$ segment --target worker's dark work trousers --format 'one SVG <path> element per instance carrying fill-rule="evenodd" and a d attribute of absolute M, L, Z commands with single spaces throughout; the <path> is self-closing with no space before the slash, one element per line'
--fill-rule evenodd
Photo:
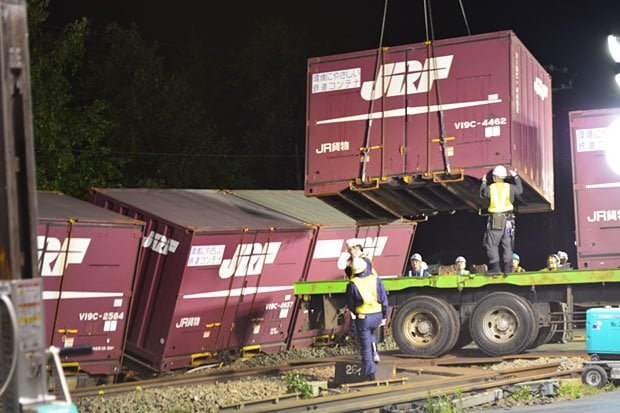
<path fill-rule="evenodd" d="M 361 376 L 367 376 L 367 375 L 376 373 L 376 366 L 373 357 L 373 344 L 375 341 L 375 331 L 380 326 L 382 318 L 382 313 L 374 313 L 359 317 L 355 320 L 356 324 L 356 331 L 361 348 L 362 368 Z"/>
<path fill-rule="evenodd" d="M 489 267 L 488 272 L 493 273 L 497 273 L 501 272 L 500 261 L 504 264 L 504 273 L 509 273 L 511 269 L 514 240 L 514 218 L 508 219 L 504 229 L 492 229 L 492 219 L 489 217 L 485 234 L 484 233 L 483 246 L 485 247 L 489 263 Z M 500 247 L 502 253 L 500 256 Z"/>

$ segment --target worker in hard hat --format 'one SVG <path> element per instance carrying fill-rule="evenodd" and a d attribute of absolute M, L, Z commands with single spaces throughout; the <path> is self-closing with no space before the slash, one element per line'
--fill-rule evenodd
<path fill-rule="evenodd" d="M 364 253 L 362 244 L 365 239 L 355 238 L 351 238 L 346 241 L 347 252 L 350 254 L 345 269 L 345 273 L 348 279 L 351 279 L 354 274 L 352 269 L 352 265 L 354 258 L 360 258 L 364 260 L 372 273 L 376 276 L 377 273 L 370 258 Z M 360 345 L 360 337 L 357 331 L 355 319 L 356 315 L 352 312 L 350 312 L 351 320 L 349 327 L 349 335 L 352 340 L 354 346 L 356 345 Z M 376 362 L 380 362 L 380 357 L 376 349 L 376 345 L 373 340 L 374 355 L 374 359 Z"/>
<path fill-rule="evenodd" d="M 376 347 L 375 338 L 375 332 L 381 326 L 386 324 L 388 305 L 387 294 L 381 279 L 371 271 L 366 260 L 356 256 L 352 261 L 351 267 L 353 274 L 346 288 L 346 301 L 348 309 L 356 316 L 354 320 L 359 337 L 361 349 L 362 367 L 361 375 L 363 381 L 371 381 L 375 380 L 376 367 L 373 353 Z"/>
<path fill-rule="evenodd" d="M 562 270 L 567 270 L 571 269 L 570 264 L 568 261 L 569 258 L 567 253 L 561 250 L 556 253 L 559 259 L 559 268 Z"/>
<path fill-rule="evenodd" d="M 364 239 L 357 238 L 347 239 L 346 244 L 347 250 L 350 255 L 347 261 L 347 264 L 345 268 L 345 273 L 347 276 L 347 278 L 351 278 L 352 274 L 351 268 L 352 258 L 359 257 L 365 260 L 370 267 L 372 272 L 376 275 L 377 274 L 372 262 L 368 256 L 364 253 L 362 244 Z"/>
<path fill-rule="evenodd" d="M 556 272 L 554 271 L 559 271 L 560 259 L 556 254 L 550 254 L 547 259 L 547 266 L 540 270 L 546 272 L 551 271 Z"/>
<path fill-rule="evenodd" d="M 471 272 L 466 269 L 466 261 L 465 257 L 461 256 L 458 256 L 455 260 L 455 262 L 456 274 L 461 275 L 469 275 L 470 273 Z"/>
<path fill-rule="evenodd" d="M 415 253 L 411 255 L 410 260 L 411 268 L 407 271 L 406 275 L 412 277 L 425 277 L 430 276 L 428 270 L 428 266 L 424 266 L 424 262 L 421 255 L 419 253 Z"/>
<path fill-rule="evenodd" d="M 511 271 L 512 273 L 521 272 L 525 272 L 525 269 L 521 266 L 520 265 L 520 257 L 517 253 L 513 253 L 512 256 L 512 266 Z"/>
<path fill-rule="evenodd" d="M 493 182 L 487 186 L 487 175 L 483 176 L 480 188 L 480 196 L 489 201 L 488 211 L 489 215 L 483 242 L 487 255 L 489 263 L 488 273 L 502 273 L 502 265 L 504 274 L 508 274 L 512 267 L 512 257 L 514 242 L 515 227 L 514 202 L 515 196 L 523 194 L 523 186 L 520 178 L 515 170 L 511 170 L 510 173 L 514 179 L 514 183 L 506 182 L 507 170 L 502 164 L 493 168 L 492 177 Z"/>

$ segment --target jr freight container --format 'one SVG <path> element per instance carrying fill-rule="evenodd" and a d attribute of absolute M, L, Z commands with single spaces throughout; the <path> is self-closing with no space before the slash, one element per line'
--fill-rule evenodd
<path fill-rule="evenodd" d="M 381 277 L 395 277 L 403 274 L 408 261 L 408 256 L 417 225 L 404 223 L 398 224 L 357 226 L 353 219 L 315 198 L 306 197 L 302 191 L 250 190 L 235 190 L 230 192 L 236 196 L 299 220 L 307 225 L 317 228 L 311 247 L 309 260 L 299 281 L 329 281 L 343 279 L 346 262 L 349 256 L 345 242 L 350 239 L 358 239 L 366 254 L 372 259 L 374 267 Z M 326 317 L 311 310 L 312 303 L 299 299 L 295 305 L 294 322 L 288 340 L 288 348 L 301 348 L 330 341 L 347 328 L 347 319 L 343 317 L 329 297 L 315 297 L 315 299 L 325 300 L 323 308 L 332 312 L 331 316 Z"/>
<path fill-rule="evenodd" d="M 91 355 L 72 356 L 63 360 L 65 368 L 98 376 L 111 376 L 120 373 L 127 323 L 144 223 L 65 195 L 49 192 L 38 192 L 38 215 L 37 236 L 39 268 L 43 281 L 47 344 L 61 348 L 87 346 L 92 347 Z"/>
<path fill-rule="evenodd" d="M 620 108 L 569 112 L 572 154 L 576 236 L 577 264 L 580 269 L 620 268 Z"/>
<path fill-rule="evenodd" d="M 160 371 L 200 365 L 228 354 L 252 351 L 273 352 L 285 349 L 294 304 L 293 285 L 303 275 L 309 250 L 316 231 L 315 227 L 305 225 L 298 220 L 223 192 L 211 190 L 173 190 L 97 189 L 91 193 L 91 202 L 147 222 L 140 265 L 138 290 L 128 337 L 127 350 Z"/>
<path fill-rule="evenodd" d="M 307 98 L 305 195 L 319 197 L 357 220 L 389 221 L 399 218 L 418 219 L 440 212 L 467 210 L 479 211 L 487 207 L 478 195 L 480 178 L 497 164 L 516 169 L 524 182 L 524 193 L 516 201 L 517 212 L 539 212 L 554 209 L 553 181 L 551 83 L 550 76 L 511 30 L 493 33 L 308 59 Z"/>

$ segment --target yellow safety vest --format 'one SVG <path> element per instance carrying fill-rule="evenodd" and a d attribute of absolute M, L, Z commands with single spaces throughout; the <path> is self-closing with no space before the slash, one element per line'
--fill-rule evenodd
<path fill-rule="evenodd" d="M 355 308 L 356 314 L 370 314 L 377 313 L 382 311 L 382 306 L 377 299 L 377 281 L 378 277 L 374 274 L 371 274 L 366 277 L 353 277 L 351 281 L 357 288 L 364 302 L 359 306 Z"/>
<path fill-rule="evenodd" d="M 487 210 L 492 213 L 501 213 L 505 212 L 512 211 L 514 208 L 510 200 L 510 184 L 503 182 L 497 182 L 489 186 L 490 200 L 490 204 Z"/>

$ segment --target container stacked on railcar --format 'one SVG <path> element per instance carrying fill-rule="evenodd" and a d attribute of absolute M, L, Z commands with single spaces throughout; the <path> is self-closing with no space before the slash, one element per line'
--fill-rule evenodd
<path fill-rule="evenodd" d="M 317 196 L 359 221 L 368 220 L 387 221 L 403 217 L 416 219 L 440 212 L 463 210 L 477 211 L 486 208 L 478 194 L 479 178 L 492 167 L 499 164 L 518 169 L 526 190 L 515 205 L 520 213 L 552 210 L 554 206 L 552 136 L 551 78 L 511 30 L 499 32 L 316 58 L 308 59 L 305 193 L 309 196 Z"/>
<path fill-rule="evenodd" d="M 402 272 L 415 227 L 406 223 L 397 228 L 357 228 L 352 220 L 316 200 L 306 199 L 301 191 L 256 191 L 97 189 L 91 193 L 91 202 L 147 222 L 139 273 L 139 281 L 127 345 L 128 352 L 139 357 L 160 371 L 199 365 L 230 353 L 252 351 L 273 352 L 287 348 L 314 344 L 317 336 L 330 335 L 342 331 L 344 322 L 316 324 L 302 330 L 300 320 L 309 320 L 313 316 L 296 303 L 292 283 L 309 277 L 314 280 L 342 278 L 344 241 L 352 237 L 363 237 L 369 250 L 380 262 L 383 255 L 400 264 L 391 264 L 395 275 Z"/>
<path fill-rule="evenodd" d="M 603 109 L 569 112 L 570 124 L 575 213 L 577 262 L 579 268 L 620 268 L 620 108 Z"/>
<path fill-rule="evenodd" d="M 125 338 L 144 223 L 59 193 L 38 192 L 37 238 L 39 267 L 43 280 L 47 344 L 62 348 L 86 346 L 92 347 L 92 354 L 68 357 L 63 360 L 67 369 L 102 376 L 119 374 L 122 362 Z"/>
<path fill-rule="evenodd" d="M 408 260 L 408 255 L 415 234 L 416 224 L 408 223 L 395 223 L 388 225 L 377 225 L 357 226 L 353 219 L 315 198 L 305 197 L 303 191 L 251 190 L 233 190 L 231 194 L 299 220 L 309 226 L 315 226 L 317 231 L 309 253 L 309 260 L 300 279 L 306 281 L 326 281 L 343 279 L 344 271 L 349 254 L 346 249 L 346 241 L 353 238 L 358 239 L 365 253 L 372 261 L 380 276 L 385 277 L 396 277 L 403 274 Z M 322 309 L 330 312 L 330 316 L 326 317 L 315 309 L 315 304 L 302 300 L 297 301 L 294 321 L 288 342 L 288 348 L 299 348 L 330 341 L 333 335 L 347 329 L 346 319 L 339 315 L 339 307 L 327 297 L 320 297 L 324 301 Z"/>

